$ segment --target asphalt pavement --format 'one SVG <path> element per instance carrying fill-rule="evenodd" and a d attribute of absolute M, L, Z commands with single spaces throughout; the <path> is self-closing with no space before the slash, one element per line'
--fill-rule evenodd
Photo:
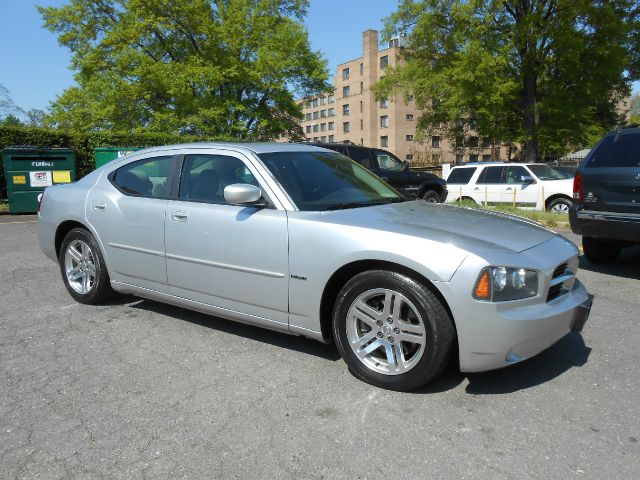
<path fill-rule="evenodd" d="M 257 479 L 514 479 L 640 479 L 640 249 L 627 250 L 613 267 L 597 267 L 582 258 L 579 277 L 595 297 L 592 314 L 582 334 L 570 334 L 539 356 L 503 370 L 464 376 L 452 366 L 430 385 L 415 393 L 390 392 L 366 385 L 350 375 L 334 347 L 132 297 L 122 297 L 102 306 L 86 306 L 74 302 L 63 287 L 58 266 L 43 256 L 38 247 L 33 217 L 0 216 L 0 478 L 5 479 L 170 479 L 184 478 Z M 572 242 L 580 239 L 563 231 Z"/>

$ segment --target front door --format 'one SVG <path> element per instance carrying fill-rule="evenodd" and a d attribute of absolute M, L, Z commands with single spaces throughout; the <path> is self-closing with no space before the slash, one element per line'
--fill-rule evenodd
<path fill-rule="evenodd" d="M 537 206 L 539 186 L 535 181 L 531 182 L 524 182 L 522 177 L 531 177 L 533 180 L 533 175 L 522 166 L 508 166 L 506 174 L 506 183 L 503 194 L 502 203 L 513 205 L 520 207 L 534 208 Z"/>
<path fill-rule="evenodd" d="M 289 280 L 287 216 L 285 211 L 272 207 L 262 208 L 230 205 L 224 199 L 224 187 L 236 183 L 250 183 L 263 188 L 256 179 L 255 171 L 247 160 L 237 153 L 222 151 L 219 155 L 206 154 L 190 154 L 184 156 L 178 199 L 168 201 L 165 229 L 167 274 L 171 293 L 177 296 L 243 314 L 284 324 L 288 324 L 288 284 Z"/>

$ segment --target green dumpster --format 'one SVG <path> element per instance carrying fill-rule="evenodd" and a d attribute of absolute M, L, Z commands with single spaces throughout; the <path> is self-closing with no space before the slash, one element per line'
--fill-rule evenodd
<path fill-rule="evenodd" d="M 75 153 L 72 149 L 26 146 L 10 146 L 3 150 L 3 161 L 9 204 L 9 212 L 14 213 L 27 213 L 38 212 L 39 197 L 46 187 L 56 184 L 67 183 L 74 181 L 76 177 L 75 160 Z"/>
<path fill-rule="evenodd" d="M 142 149 L 146 147 L 99 147 L 94 149 L 95 157 L 95 167 L 98 168 L 113 160 L 124 156 Z"/>

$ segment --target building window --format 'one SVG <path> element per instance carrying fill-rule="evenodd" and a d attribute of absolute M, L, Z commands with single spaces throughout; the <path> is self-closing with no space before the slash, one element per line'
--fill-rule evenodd
<path fill-rule="evenodd" d="M 316 120 L 319 118 L 319 113 L 318 111 L 314 111 L 313 114 L 313 119 Z"/>
<path fill-rule="evenodd" d="M 387 55 L 380 57 L 380 68 L 383 69 L 387 68 L 389 63 L 388 55 Z"/>
<path fill-rule="evenodd" d="M 333 108 L 329 108 L 328 111 L 328 116 L 330 117 L 335 116 L 335 109 Z"/>
<path fill-rule="evenodd" d="M 460 164 L 464 162 L 464 155 L 462 154 L 456 154 L 456 164 Z"/>
<path fill-rule="evenodd" d="M 457 137 L 455 142 L 455 146 L 458 148 L 462 148 L 464 146 L 464 142 L 463 137 Z"/>
<path fill-rule="evenodd" d="M 363 113 L 363 101 L 360 101 L 360 113 Z"/>
<path fill-rule="evenodd" d="M 318 124 L 314 124 L 313 127 L 313 132 L 318 132 Z"/>
<path fill-rule="evenodd" d="M 334 122 L 329 122 L 328 125 L 328 130 L 330 130 L 330 131 L 334 130 Z"/>
<path fill-rule="evenodd" d="M 477 148 L 478 146 L 478 137 L 476 136 L 471 136 L 473 137 L 469 137 L 469 139 L 468 146 L 472 148 Z"/>
<path fill-rule="evenodd" d="M 306 106 L 307 110 L 309 108 L 311 108 L 311 102 L 312 101 L 308 100 L 306 102 Z"/>
<path fill-rule="evenodd" d="M 380 108 L 388 108 L 389 103 L 387 98 L 384 98 L 380 100 Z"/>
<path fill-rule="evenodd" d="M 310 138 L 306 138 L 306 142 L 309 143 L 313 140 Z"/>
<path fill-rule="evenodd" d="M 487 161 L 485 162 L 491 161 L 491 154 L 483 154 L 482 157 L 482 161 Z"/>
<path fill-rule="evenodd" d="M 364 71 L 364 64 L 362 63 L 361 62 L 359 67 L 360 69 L 360 75 L 363 75 Z"/>
<path fill-rule="evenodd" d="M 326 101 L 326 97 L 322 96 L 324 97 L 320 97 L 320 105 L 325 105 Z"/>
<path fill-rule="evenodd" d="M 406 94 L 405 97 L 405 102 L 408 103 L 412 101 L 413 101 L 414 97 L 412 94 Z"/>
<path fill-rule="evenodd" d="M 440 136 L 432 136 L 432 140 L 431 145 L 433 148 L 439 148 L 440 146 Z"/>
<path fill-rule="evenodd" d="M 318 100 L 319 99 L 315 98 L 312 103 L 313 103 L 313 107 L 317 107 L 318 105 Z"/>
<path fill-rule="evenodd" d="M 440 163 L 441 156 L 438 152 L 437 154 L 433 154 L 431 155 L 432 163 L 436 164 Z"/>
<path fill-rule="evenodd" d="M 316 142 L 320 141 L 319 140 L 319 137 L 313 137 L 313 141 Z"/>
<path fill-rule="evenodd" d="M 363 119 L 360 119 L 360 130 L 363 130 Z"/>
<path fill-rule="evenodd" d="M 348 116 L 350 112 L 350 109 L 349 104 L 344 104 L 343 106 L 343 110 L 342 112 L 344 116 Z"/>
<path fill-rule="evenodd" d="M 306 133 L 311 133 L 311 125 L 307 125 L 306 128 Z"/>
<path fill-rule="evenodd" d="M 409 121 L 413 121 L 414 119 L 414 115 L 412 114 L 406 114 L 406 120 Z"/>
<path fill-rule="evenodd" d="M 331 144 L 332 143 L 336 140 L 335 139 L 334 135 L 329 135 L 328 140 Z"/>
<path fill-rule="evenodd" d="M 328 103 L 330 104 L 334 103 L 335 99 L 334 98 L 334 94 L 330 94 L 328 97 Z"/>
<path fill-rule="evenodd" d="M 320 112 L 320 116 L 321 118 L 325 118 L 327 117 L 327 113 L 326 110 L 321 110 Z"/>
<path fill-rule="evenodd" d="M 320 126 L 320 130 L 323 132 L 326 131 L 326 123 L 322 123 Z"/>
<path fill-rule="evenodd" d="M 410 161 L 413 160 L 413 154 L 407 154 L 406 156 L 406 160 Z"/>
<path fill-rule="evenodd" d="M 360 82 L 360 93 L 362 94 L 364 90 L 364 82 Z"/>
<path fill-rule="evenodd" d="M 350 96 L 350 88 L 349 86 L 345 86 L 344 88 L 343 86 L 343 97 L 346 97 Z"/>
<path fill-rule="evenodd" d="M 477 162 L 478 160 L 478 156 L 477 154 L 473 154 L 469 156 L 469 161 L 472 162 Z"/>
<path fill-rule="evenodd" d="M 380 143 L 381 147 L 388 147 L 388 136 L 381 136 L 380 139 Z"/>
<path fill-rule="evenodd" d="M 380 117 L 380 127 L 385 128 L 387 128 L 389 124 L 387 115 L 385 115 Z"/>
<path fill-rule="evenodd" d="M 322 143 L 326 143 L 326 138 L 328 137 L 324 136 L 321 136 L 321 141 Z"/>
<path fill-rule="evenodd" d="M 343 80 L 348 80 L 350 72 L 349 73 L 349 68 L 347 67 L 348 68 L 344 68 L 342 72 L 342 76 Z"/>
<path fill-rule="evenodd" d="M 343 125 L 343 132 L 345 133 L 349 133 L 350 131 L 350 123 L 348 122 L 344 122 Z"/>
<path fill-rule="evenodd" d="M 489 139 L 485 138 L 483 138 L 482 143 L 482 148 L 490 148 L 491 146 L 491 141 Z"/>
<path fill-rule="evenodd" d="M 308 121 L 312 120 L 312 114 L 313 113 L 309 112 L 307 113 L 306 114 L 306 120 Z"/>
<path fill-rule="evenodd" d="M 406 134 L 406 141 L 413 141 L 413 135 L 408 134 L 407 136 Z"/>

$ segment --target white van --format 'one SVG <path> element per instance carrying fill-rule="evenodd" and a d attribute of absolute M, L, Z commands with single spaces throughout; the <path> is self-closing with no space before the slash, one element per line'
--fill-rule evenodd
<path fill-rule="evenodd" d="M 545 209 L 557 213 L 568 213 L 569 209 L 573 204 L 573 180 L 562 173 L 545 164 L 503 163 L 488 162 L 480 164 L 470 164 L 453 167 L 447 179 L 449 193 L 445 203 L 454 203 L 463 200 L 471 200 L 478 204 L 487 205 L 504 204 L 513 205 L 527 209 L 541 210 Z"/>

